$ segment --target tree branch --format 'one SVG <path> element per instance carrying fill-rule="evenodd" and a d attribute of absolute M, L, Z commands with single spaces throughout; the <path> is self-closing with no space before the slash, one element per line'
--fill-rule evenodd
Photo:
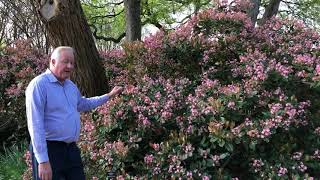
<path fill-rule="evenodd" d="M 292 2 L 284 0 L 281 0 L 283 3 L 296 5 L 300 6 L 302 4 L 297 2 Z"/>
<path fill-rule="evenodd" d="M 117 3 L 112 2 L 104 4 L 98 5 L 96 5 L 90 2 L 86 3 L 84 3 L 84 5 L 89 6 L 95 8 L 106 8 L 106 6 L 108 6 L 112 5 L 117 6 L 123 4 L 124 1 L 119 1 L 121 2 L 115 2 Z"/>
<path fill-rule="evenodd" d="M 102 16 L 104 15 L 99 16 L 95 16 L 91 17 L 92 19 L 107 18 L 113 18 L 119 15 L 124 12 L 124 8 L 123 10 L 116 14 L 110 14 L 106 15 Z"/>
<path fill-rule="evenodd" d="M 151 24 L 155 26 L 159 29 L 162 29 L 163 28 L 163 24 L 162 26 L 158 21 L 152 20 L 148 18 L 143 22 L 141 23 L 142 25 Z"/>
<path fill-rule="evenodd" d="M 97 34 L 98 28 L 96 26 L 92 25 L 89 24 L 89 26 L 93 28 L 95 30 L 92 32 L 94 37 L 98 40 L 111 41 L 115 43 L 119 43 L 126 35 L 126 33 L 124 33 L 120 34 L 118 38 L 108 37 L 100 36 Z"/>

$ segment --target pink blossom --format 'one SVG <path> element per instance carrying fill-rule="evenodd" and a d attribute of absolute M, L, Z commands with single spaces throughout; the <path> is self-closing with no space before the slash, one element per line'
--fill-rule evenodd
<path fill-rule="evenodd" d="M 120 110 L 116 112 L 116 116 L 119 117 L 121 117 L 123 115 L 124 111 L 122 110 Z"/>
<path fill-rule="evenodd" d="M 152 154 L 150 155 L 146 155 L 144 158 L 144 162 L 148 165 L 150 165 L 152 163 L 154 158 Z"/>
<path fill-rule="evenodd" d="M 151 147 L 156 151 L 159 151 L 160 149 L 160 145 L 156 143 L 152 144 L 151 143 Z"/>
<path fill-rule="evenodd" d="M 320 75 L 320 64 L 317 64 L 315 70 L 317 75 Z"/>
<path fill-rule="evenodd" d="M 314 151 L 313 158 L 318 159 L 316 160 L 320 160 L 320 150 L 318 149 Z"/>
<path fill-rule="evenodd" d="M 156 175 L 161 173 L 161 171 L 160 167 L 156 166 L 153 170 L 153 175 Z"/>
<path fill-rule="evenodd" d="M 273 104 L 269 105 L 271 115 L 272 114 L 273 115 L 278 113 L 278 112 L 282 107 L 283 106 L 279 103 L 275 103 L 277 104 Z"/>
<path fill-rule="evenodd" d="M 268 128 L 264 128 L 261 133 L 260 137 L 263 138 L 267 137 L 271 135 L 270 129 Z"/>
<path fill-rule="evenodd" d="M 257 172 L 261 170 L 261 169 L 264 165 L 264 164 L 261 159 L 253 159 L 253 163 L 252 161 L 251 166 L 253 167 L 255 172 Z"/>
<path fill-rule="evenodd" d="M 158 100 L 160 100 L 161 96 L 161 94 L 162 93 L 158 92 L 155 94 L 155 98 Z"/>
<path fill-rule="evenodd" d="M 296 152 L 294 153 L 292 158 L 295 160 L 300 160 L 302 156 L 302 152 Z"/>
<path fill-rule="evenodd" d="M 300 162 L 300 163 L 297 168 L 298 168 L 298 170 L 302 171 L 300 172 L 305 172 L 307 170 L 307 166 L 304 165 L 303 162 Z"/>
<path fill-rule="evenodd" d="M 187 153 L 192 153 L 194 149 L 192 146 L 193 145 L 189 143 L 185 145 L 184 148 L 184 152 Z"/>
<path fill-rule="evenodd" d="M 191 125 L 189 125 L 186 130 L 187 135 L 188 134 L 191 134 L 193 131 L 194 127 Z"/>
<path fill-rule="evenodd" d="M 220 164 L 220 162 L 219 162 L 221 158 L 220 157 L 219 155 L 214 155 L 212 156 L 213 155 L 210 156 L 213 161 L 213 166 L 216 167 L 214 166 L 219 166 Z"/>
<path fill-rule="evenodd" d="M 300 54 L 296 56 L 295 59 L 295 63 L 301 64 L 304 65 L 312 66 L 314 63 L 315 58 L 314 60 L 314 58 L 307 54 L 300 55 Z"/>
<path fill-rule="evenodd" d="M 164 120 L 168 120 L 172 115 L 172 113 L 167 111 L 163 111 L 165 112 L 162 112 L 161 116 Z"/>
<path fill-rule="evenodd" d="M 296 76 L 297 75 L 299 77 L 303 78 L 307 77 L 307 72 L 304 70 L 297 72 Z M 320 70 L 320 69 L 319 68 L 319 70 Z"/>
<path fill-rule="evenodd" d="M 227 106 L 227 107 L 231 109 L 235 109 L 235 103 L 236 102 L 232 101 L 228 103 Z"/>
<path fill-rule="evenodd" d="M 278 176 L 281 176 L 285 175 L 288 171 L 286 168 L 280 167 L 278 171 Z"/>
<path fill-rule="evenodd" d="M 317 127 L 314 132 L 316 135 L 320 136 L 320 127 Z"/>
<path fill-rule="evenodd" d="M 258 130 L 251 130 L 247 132 L 247 135 L 251 137 L 258 137 L 259 135 L 259 134 Z"/>
<path fill-rule="evenodd" d="M 202 180 L 209 180 L 210 179 L 209 176 L 205 176 L 207 175 L 203 176 L 202 175 Z"/>
<path fill-rule="evenodd" d="M 187 178 L 192 178 L 193 173 L 191 172 L 193 171 L 187 171 Z"/>

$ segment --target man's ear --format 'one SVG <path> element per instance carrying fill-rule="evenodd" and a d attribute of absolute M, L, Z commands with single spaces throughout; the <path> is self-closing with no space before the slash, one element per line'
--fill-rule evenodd
<path fill-rule="evenodd" d="M 52 59 L 51 62 L 53 66 L 55 66 L 56 60 L 54 59 Z"/>

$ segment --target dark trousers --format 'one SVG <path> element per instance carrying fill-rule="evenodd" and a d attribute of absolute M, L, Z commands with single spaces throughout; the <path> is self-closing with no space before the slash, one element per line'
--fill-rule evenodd
<path fill-rule="evenodd" d="M 63 142 L 55 141 L 47 141 L 47 146 L 49 159 L 52 170 L 52 180 L 85 180 L 85 174 L 84 176 L 83 166 L 80 154 L 80 151 L 76 144 L 77 143 L 72 143 L 68 144 Z M 33 178 L 35 180 L 41 180 L 38 176 L 38 163 L 35 157 L 33 151 L 31 143 L 29 147 L 30 151 L 32 160 Z"/>

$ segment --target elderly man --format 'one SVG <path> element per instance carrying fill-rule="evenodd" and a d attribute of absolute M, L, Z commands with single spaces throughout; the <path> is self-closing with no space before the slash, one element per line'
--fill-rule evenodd
<path fill-rule="evenodd" d="M 80 134 L 80 112 L 93 109 L 107 102 L 112 97 L 118 94 L 122 91 L 122 87 L 116 86 L 108 93 L 103 95 L 89 98 L 82 97 L 76 85 L 69 79 L 74 67 L 75 61 L 73 47 L 62 46 L 55 49 L 52 54 L 50 60 L 50 67 L 43 73 L 32 80 L 28 86 L 26 92 L 26 110 L 27 114 L 28 128 L 31 139 L 30 149 L 32 154 L 33 174 L 34 179 L 49 180 L 53 179 L 56 180 L 64 179 L 69 180 L 84 180 L 85 177 L 79 149 L 76 144 Z"/>

